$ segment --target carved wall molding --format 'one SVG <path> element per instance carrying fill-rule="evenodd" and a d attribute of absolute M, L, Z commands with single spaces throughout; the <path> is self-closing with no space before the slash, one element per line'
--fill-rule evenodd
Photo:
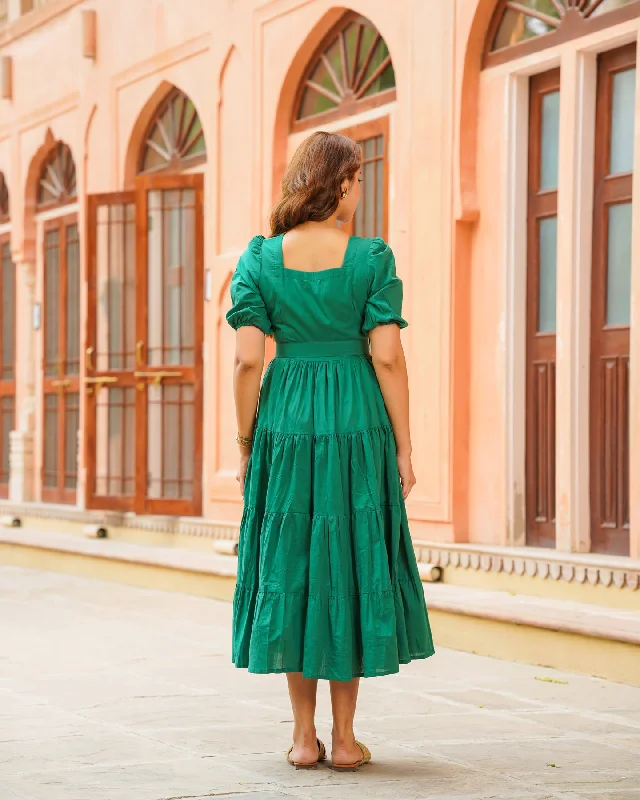
<path fill-rule="evenodd" d="M 415 542 L 416 555 L 419 561 L 446 568 L 488 572 L 579 584 L 598 585 L 606 587 L 626 588 L 635 591 L 640 590 L 640 563 L 626 558 L 612 558 L 595 554 L 574 554 L 551 551 L 543 556 L 539 550 L 531 551 L 524 548 L 506 549 L 460 545 L 453 547 Z"/>

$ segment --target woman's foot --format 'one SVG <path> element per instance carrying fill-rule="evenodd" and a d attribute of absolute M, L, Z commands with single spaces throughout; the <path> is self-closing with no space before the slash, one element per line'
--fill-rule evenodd
<path fill-rule="evenodd" d="M 363 753 L 356 741 L 354 733 L 346 737 L 339 737 L 334 734 L 332 737 L 332 763 L 337 765 L 344 764 L 354 764 L 360 762 L 363 758 Z"/>
<path fill-rule="evenodd" d="M 314 764 L 324 756 L 323 749 L 319 743 L 315 731 L 312 733 L 296 735 L 294 732 L 293 746 L 288 755 L 289 762 L 299 765 Z"/>

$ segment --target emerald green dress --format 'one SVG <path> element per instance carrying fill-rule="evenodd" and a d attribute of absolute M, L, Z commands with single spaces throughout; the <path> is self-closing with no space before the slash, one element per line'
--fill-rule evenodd
<path fill-rule="evenodd" d="M 240 258 L 230 286 L 232 305 L 226 316 L 231 327 L 255 326 L 276 339 L 276 352 L 263 377 L 253 444 L 247 468 L 239 544 L 238 574 L 233 611 L 233 663 L 254 673 L 302 672 L 303 677 L 344 681 L 399 672 L 399 664 L 433 655 L 434 649 L 421 581 L 411 540 L 397 464 L 395 439 L 369 353 L 368 332 L 382 324 L 408 325 L 401 315 L 402 283 L 396 274 L 393 252 L 382 239 L 350 238 L 342 267 L 309 273 L 283 267 L 281 235 L 268 239 L 256 236 Z"/>

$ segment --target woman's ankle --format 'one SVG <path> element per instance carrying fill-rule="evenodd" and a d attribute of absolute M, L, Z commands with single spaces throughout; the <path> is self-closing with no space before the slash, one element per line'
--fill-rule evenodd
<path fill-rule="evenodd" d="M 299 746 L 306 747 L 306 746 L 315 745 L 317 741 L 317 732 L 315 726 L 307 728 L 295 727 L 293 737 L 294 742 Z"/>

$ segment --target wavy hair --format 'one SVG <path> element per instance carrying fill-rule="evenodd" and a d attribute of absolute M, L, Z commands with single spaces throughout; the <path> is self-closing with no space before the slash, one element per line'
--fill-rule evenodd
<path fill-rule="evenodd" d="M 271 212 L 270 223 L 272 236 L 280 235 L 307 221 L 321 222 L 329 218 L 337 210 L 341 186 L 344 180 L 352 181 L 361 165 L 362 154 L 360 146 L 349 137 L 336 133 L 316 132 L 303 141 L 296 151 L 282 179 L 281 196 Z"/>

